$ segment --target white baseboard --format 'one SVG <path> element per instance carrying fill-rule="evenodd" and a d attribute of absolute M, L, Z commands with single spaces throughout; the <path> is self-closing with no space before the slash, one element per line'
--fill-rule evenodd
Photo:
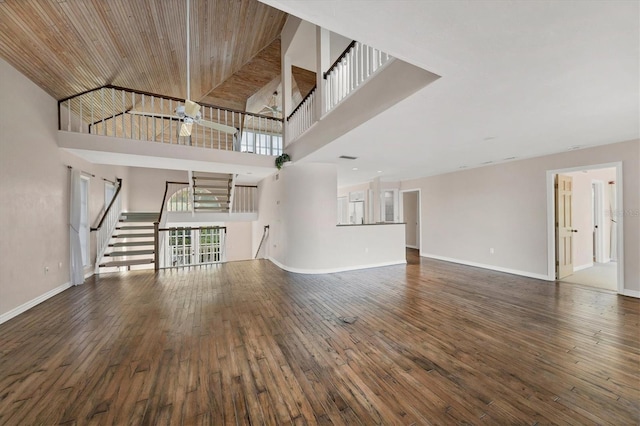
<path fill-rule="evenodd" d="M 590 263 L 578 266 L 574 266 L 573 268 L 573 272 L 578 272 L 578 271 L 593 267 L 594 266 L 593 262 L 590 262 Z"/>
<path fill-rule="evenodd" d="M 627 289 L 624 289 L 622 293 L 623 295 L 636 298 L 640 298 L 640 291 Z"/>
<path fill-rule="evenodd" d="M 364 269 L 388 266 L 398 265 L 402 264 L 406 264 L 406 260 L 404 259 L 396 261 L 378 263 L 374 264 L 357 265 L 338 268 L 314 269 L 309 269 L 293 268 L 285 265 L 270 257 L 268 259 L 273 263 L 280 268 L 289 272 L 295 273 L 306 274 L 324 274 L 342 272 Z"/>
<path fill-rule="evenodd" d="M 532 278 L 548 281 L 555 281 L 555 278 L 551 278 L 547 275 L 518 270 L 479 263 L 466 261 L 447 257 L 423 253 L 420 253 L 420 256 L 464 265 L 502 272 Z"/>
<path fill-rule="evenodd" d="M 47 292 L 5 313 L 0 316 L 0 324 L 1 324 L 13 318 L 37 305 L 71 287 L 70 283 L 68 282 Z"/>
<path fill-rule="evenodd" d="M 419 249 L 419 247 L 414 245 L 406 245 L 407 248 L 415 249 Z"/>

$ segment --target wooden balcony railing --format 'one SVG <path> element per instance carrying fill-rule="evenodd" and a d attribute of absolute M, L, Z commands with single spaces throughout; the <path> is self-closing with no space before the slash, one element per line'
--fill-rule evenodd
<path fill-rule="evenodd" d="M 183 121 L 174 114 L 177 107 L 185 105 L 183 99 L 108 85 L 96 89 L 84 92 L 58 102 L 59 130 L 129 139 L 225 150 L 247 151 L 267 155 L 278 155 L 282 150 L 282 119 L 219 107 L 201 103 L 201 119 L 237 129 L 235 134 L 195 124 L 189 137 L 179 136 L 178 131 Z M 249 142 L 243 140 L 247 135 L 254 139 L 259 135 L 269 135 L 269 143 L 281 146 L 270 146 L 266 149 L 252 149 Z"/>
<path fill-rule="evenodd" d="M 319 116 L 326 114 L 333 109 L 347 97 L 361 86 L 374 74 L 386 64 L 392 57 L 386 53 L 354 40 L 323 75 L 325 82 L 323 90 L 321 94 L 314 88 L 293 111 L 287 118 L 288 143 L 292 142 L 305 132 L 318 120 Z M 325 109 L 319 115 L 317 110 L 320 106 L 319 95 L 324 98 Z"/>

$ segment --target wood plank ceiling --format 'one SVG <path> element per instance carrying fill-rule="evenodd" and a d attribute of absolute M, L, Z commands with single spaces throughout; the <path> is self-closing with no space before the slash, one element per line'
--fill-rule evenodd
<path fill-rule="evenodd" d="M 57 100 L 108 84 L 180 98 L 186 98 L 186 0 L 7 0 L 0 3 L 0 56 Z M 244 101 L 280 71 L 279 36 L 287 17 L 285 13 L 253 0 L 191 0 L 191 98 L 195 100 L 230 97 L 230 107 Z"/>

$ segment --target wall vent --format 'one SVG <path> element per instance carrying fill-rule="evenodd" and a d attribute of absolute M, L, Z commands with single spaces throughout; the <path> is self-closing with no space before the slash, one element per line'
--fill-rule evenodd
<path fill-rule="evenodd" d="M 338 158 L 343 159 L 352 160 L 356 160 L 357 158 L 357 157 L 342 155 Z"/>

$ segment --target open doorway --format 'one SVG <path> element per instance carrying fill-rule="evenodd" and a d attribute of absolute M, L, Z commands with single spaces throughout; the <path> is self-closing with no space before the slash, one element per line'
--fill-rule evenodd
<path fill-rule="evenodd" d="M 402 220 L 405 224 L 405 239 L 407 248 L 417 250 L 419 251 L 421 247 L 421 240 L 420 223 L 421 219 L 420 210 L 420 190 L 403 190 L 401 193 L 400 208 L 401 206 L 401 216 Z"/>
<path fill-rule="evenodd" d="M 558 281 L 579 284 L 622 293 L 623 285 L 623 272 L 622 257 L 617 256 L 622 247 L 622 225 L 615 212 L 621 211 L 622 200 L 621 187 L 622 172 L 620 163 L 550 171 L 548 175 L 549 192 L 553 207 L 547 212 L 550 216 L 550 239 L 549 274 Z"/>

